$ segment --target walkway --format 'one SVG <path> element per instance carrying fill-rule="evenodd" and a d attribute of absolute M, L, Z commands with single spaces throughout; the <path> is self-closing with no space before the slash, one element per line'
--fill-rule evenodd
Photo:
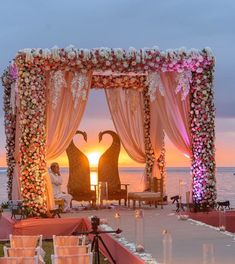
<path fill-rule="evenodd" d="M 200 225 L 190 220 L 184 221 L 178 220 L 172 209 L 172 206 L 164 206 L 164 209 L 147 207 L 144 210 L 145 232 L 145 249 L 155 257 L 159 263 L 163 263 L 162 231 L 165 229 L 169 230 L 172 234 L 173 242 L 173 264 L 198 264 L 203 263 L 203 244 L 213 244 L 215 257 L 215 264 L 233 264 L 235 260 L 235 236 L 234 238 L 211 228 L 204 225 Z M 123 236 L 128 240 L 134 242 L 134 229 L 135 225 L 134 212 L 132 209 L 120 208 L 121 220 L 121 228 L 123 231 Z M 115 228 L 114 209 L 104 209 L 96 211 L 79 211 L 81 212 L 62 215 L 65 217 L 90 216 L 95 215 L 101 218 L 106 218 L 109 225 Z"/>

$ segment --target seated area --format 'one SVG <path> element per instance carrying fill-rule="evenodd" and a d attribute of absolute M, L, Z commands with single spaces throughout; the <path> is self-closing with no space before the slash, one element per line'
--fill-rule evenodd
<path fill-rule="evenodd" d="M 132 200 L 133 204 L 133 208 L 137 207 L 136 206 L 136 200 L 139 204 L 139 207 L 141 207 L 142 202 L 144 202 L 150 205 L 154 204 L 156 208 L 158 204 L 160 204 L 162 209 L 163 207 L 163 196 L 164 198 L 163 191 L 163 179 L 152 178 L 152 185 L 151 187 L 152 191 L 136 192 L 129 192 L 128 195 L 128 207 L 130 207 L 130 203 Z"/>

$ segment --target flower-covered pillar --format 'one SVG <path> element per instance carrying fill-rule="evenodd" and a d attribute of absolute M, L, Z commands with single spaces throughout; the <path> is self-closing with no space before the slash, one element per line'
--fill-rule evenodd
<path fill-rule="evenodd" d="M 215 161 L 215 148 L 214 144 L 215 134 L 214 126 L 215 110 L 213 99 L 213 83 L 214 63 L 205 66 L 205 68 L 194 72 L 192 76 L 191 95 L 190 101 L 191 105 L 190 113 L 192 138 L 192 173 L 193 179 L 192 194 L 193 202 L 199 205 L 205 205 L 212 208 L 215 203 L 216 197 Z"/>
<path fill-rule="evenodd" d="M 145 153 L 146 157 L 145 174 L 147 186 L 146 185 L 147 189 L 151 188 L 151 186 L 152 172 L 155 159 L 154 152 L 151 142 L 150 135 L 150 97 L 148 91 L 148 87 L 149 86 L 145 85 L 143 90 L 144 108 L 144 133 Z"/>
<path fill-rule="evenodd" d="M 24 207 L 28 210 L 30 215 L 40 215 L 46 213 L 47 209 L 46 196 L 46 184 L 44 176 L 46 171 L 46 162 L 45 158 L 46 148 L 46 110 L 45 73 L 41 67 L 40 69 L 40 64 L 34 61 L 34 64 L 27 63 L 24 55 L 18 56 L 16 62 L 18 70 L 19 107 L 19 126 L 20 134 L 19 145 L 20 153 L 18 163 L 22 198 Z"/>

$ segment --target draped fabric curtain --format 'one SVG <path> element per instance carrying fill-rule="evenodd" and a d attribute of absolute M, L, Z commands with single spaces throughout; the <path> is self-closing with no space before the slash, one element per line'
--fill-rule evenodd
<path fill-rule="evenodd" d="M 125 149 L 130 157 L 137 162 L 145 164 L 146 160 L 144 138 L 144 106 L 143 95 L 141 92 L 131 89 L 126 90 L 121 88 L 117 88 L 113 89 L 105 89 L 106 97 L 114 124 L 117 132 Z M 151 113 L 150 126 L 150 136 L 153 149 L 156 160 L 160 157 L 161 149 L 163 142 L 163 130 L 158 113 L 158 112 Z M 153 176 L 160 177 L 160 172 L 156 161 L 153 168 Z M 147 184 L 145 181 L 146 186 L 147 188 Z M 146 178 L 143 179 L 146 181 Z"/>
<path fill-rule="evenodd" d="M 151 102 L 150 105 L 150 138 L 152 146 L 154 152 L 155 160 L 153 166 L 152 173 L 152 177 L 155 177 L 159 179 L 161 178 L 160 172 L 158 164 L 158 160 L 160 156 L 162 147 L 164 142 L 164 137 L 163 126 L 158 112 L 157 105 L 155 102 Z"/>
<path fill-rule="evenodd" d="M 174 145 L 186 155 L 191 156 L 192 151 L 191 146 L 191 140 L 190 127 L 189 114 L 190 108 L 189 95 L 182 101 L 180 92 L 176 94 L 175 90 L 177 85 L 176 79 L 177 73 L 172 72 L 160 73 L 161 78 L 164 88 L 164 97 L 158 90 L 157 93 L 156 99 L 151 105 L 151 113 L 158 113 L 163 127 L 167 135 Z"/>
<path fill-rule="evenodd" d="M 69 145 L 77 130 L 84 112 L 87 101 L 87 99 L 80 96 L 76 104 L 75 105 L 74 100 L 71 84 L 71 82 L 74 74 L 69 73 L 65 74 L 66 87 L 61 88 L 60 94 L 57 99 L 56 107 L 53 107 L 53 96 L 50 85 L 49 76 L 47 79 L 47 89 L 48 93 L 47 100 L 47 124 L 46 128 L 47 134 L 47 152 L 46 157 L 47 161 L 51 160 L 56 158 L 64 152 Z M 54 199 L 52 189 L 51 181 L 47 171 L 45 175 L 47 186 L 47 196 L 49 208 L 54 207 Z M 92 73 L 91 71 L 86 74 L 87 82 L 85 83 L 86 87 L 82 87 L 87 91 L 87 97 L 91 85 Z"/>
<path fill-rule="evenodd" d="M 143 97 L 142 93 L 132 89 L 113 88 L 115 89 L 105 89 L 106 97 L 114 125 L 119 136 L 123 146 L 130 157 L 135 161 L 139 163 L 145 163 L 146 161 L 145 153 L 144 134 L 144 122 L 143 101 Z M 147 188 L 146 176 L 144 172 L 142 180 L 143 185 L 143 189 Z"/>
<path fill-rule="evenodd" d="M 145 155 L 144 132 L 144 122 L 143 101 L 143 97 L 142 93 L 132 89 L 113 88 L 115 89 L 105 89 L 106 97 L 114 125 L 124 147 L 130 157 L 137 162 L 141 163 L 145 163 Z"/>

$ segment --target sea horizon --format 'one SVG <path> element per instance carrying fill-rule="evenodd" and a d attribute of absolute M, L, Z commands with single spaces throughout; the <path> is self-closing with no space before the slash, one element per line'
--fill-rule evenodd
<path fill-rule="evenodd" d="M 146 167 L 142 166 L 144 167 L 138 166 L 118 166 L 119 169 L 134 169 L 132 168 L 139 169 L 143 169 Z M 174 169 L 190 169 L 190 167 L 188 166 L 170 166 L 165 168 L 167 169 L 165 170 Z M 225 168 L 229 169 L 233 169 L 234 168 L 235 170 L 235 166 L 218 166 L 215 168 L 223 169 L 221 168 L 227 169 Z M 0 170 L 6 170 L 7 168 L 7 166 L 0 166 Z M 66 168 L 66 169 L 70 167 L 68 166 L 60 166 L 61 169 Z M 91 170 L 96 169 L 96 167 L 90 167 Z M 49 166 L 48 167 L 49 169 Z"/>

